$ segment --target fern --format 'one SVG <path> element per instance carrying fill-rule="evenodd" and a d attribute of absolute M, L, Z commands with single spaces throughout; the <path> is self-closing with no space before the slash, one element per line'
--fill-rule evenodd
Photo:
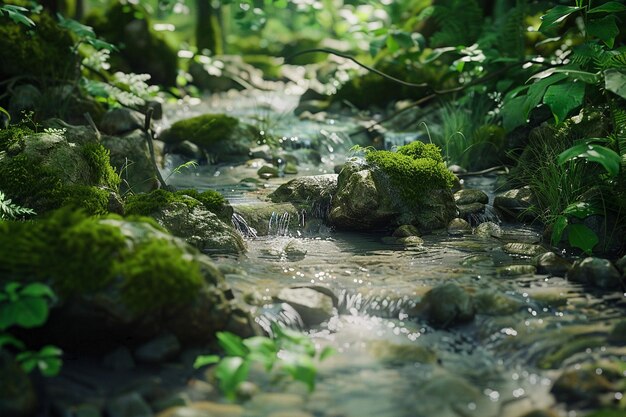
<path fill-rule="evenodd" d="M 435 6 L 432 17 L 438 25 L 440 29 L 431 38 L 432 46 L 447 46 L 470 45 L 475 43 L 482 31 L 483 23 L 483 13 L 482 9 L 476 0 L 447 0 Z"/>
<path fill-rule="evenodd" d="M 4 220 L 11 219 L 16 219 L 16 218 L 28 215 L 34 215 L 35 213 L 32 209 L 26 208 L 13 203 L 11 199 L 7 199 L 4 193 L 0 190 L 0 219 Z"/>

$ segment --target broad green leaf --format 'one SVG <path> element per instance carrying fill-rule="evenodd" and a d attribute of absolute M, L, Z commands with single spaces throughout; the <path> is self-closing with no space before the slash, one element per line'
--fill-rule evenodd
<path fill-rule="evenodd" d="M 595 232 L 588 227 L 582 224 L 571 224 L 568 228 L 568 239 L 570 246 L 578 248 L 582 250 L 587 254 L 591 254 L 594 246 L 598 243 L 599 239 Z"/>
<path fill-rule="evenodd" d="M 300 381 L 306 384 L 309 391 L 312 392 L 315 387 L 315 381 L 317 372 L 316 368 L 314 364 L 309 357 L 303 356 L 299 357 L 296 363 L 285 366 L 284 369 L 294 380 Z"/>
<path fill-rule="evenodd" d="M 5 329 L 14 325 L 26 328 L 31 328 L 44 324 L 48 316 L 48 308 L 47 301 L 41 298 L 25 297 L 8 304 L 0 305 L 0 329 Z"/>
<path fill-rule="evenodd" d="M 16 360 L 21 363 L 22 368 L 27 372 L 30 372 L 37 367 L 44 376 L 51 377 L 56 375 L 59 373 L 62 363 L 61 357 L 62 351 L 56 347 L 48 345 L 43 347 L 40 351 L 37 352 L 29 351 L 21 353 L 16 356 Z"/>
<path fill-rule="evenodd" d="M 600 213 L 600 210 L 589 203 L 585 202 L 577 202 L 570 205 L 563 210 L 563 214 L 570 215 L 580 219 L 583 219 L 591 215 Z"/>
<path fill-rule="evenodd" d="M 217 332 L 217 338 L 220 345 L 224 350 L 228 356 L 235 356 L 244 357 L 248 354 L 248 350 L 243 343 L 242 338 L 232 333 L 228 332 Z"/>
<path fill-rule="evenodd" d="M 389 52 L 392 53 L 397 52 L 395 51 L 399 50 L 399 46 L 397 42 L 394 38 L 393 36 L 388 36 L 386 39 L 386 46 Z"/>
<path fill-rule="evenodd" d="M 319 358 L 320 361 L 322 361 L 335 354 L 337 352 L 336 351 L 333 347 L 329 346 L 326 346 L 321 352 Z"/>
<path fill-rule="evenodd" d="M 235 400 L 236 390 L 239 385 L 247 379 L 249 371 L 249 362 L 240 357 L 226 357 L 215 367 L 215 375 L 219 382 L 220 389 L 230 400 Z"/>
<path fill-rule="evenodd" d="M 535 82 L 529 86 L 526 101 L 524 105 L 525 117 L 527 118 L 531 110 L 532 110 L 540 103 L 545 95 L 547 89 L 551 86 L 567 78 L 567 74 L 559 74 L 555 73 L 550 75 Z"/>
<path fill-rule="evenodd" d="M 413 38 L 411 34 L 406 32 L 400 31 L 396 31 L 392 33 L 392 37 L 399 46 L 404 49 L 409 49 L 417 45 Z"/>
<path fill-rule="evenodd" d="M 580 7 L 566 6 L 562 6 L 560 5 L 555 7 L 548 11 L 545 15 L 541 17 L 542 22 L 539 28 L 539 31 L 545 34 L 549 34 L 555 30 L 558 26 L 561 23 L 570 15 L 575 12 L 582 9 Z"/>
<path fill-rule="evenodd" d="M 517 127 L 524 125 L 527 121 L 527 116 L 525 112 L 524 107 L 527 99 L 526 96 L 519 96 L 505 101 L 500 111 L 503 121 L 503 126 L 508 133 Z"/>
<path fill-rule="evenodd" d="M 582 104 L 585 94 L 585 84 L 580 82 L 568 82 L 568 83 L 552 85 L 548 87 L 543 98 L 543 102 L 550 108 L 555 118 L 556 123 L 558 124 L 562 123 L 570 112 Z"/>
<path fill-rule="evenodd" d="M 263 363 L 267 371 L 272 369 L 277 359 L 278 347 L 275 341 L 266 337 L 262 337 L 252 337 L 244 340 L 243 342 L 250 352 L 249 357 L 251 360 Z"/>
<path fill-rule="evenodd" d="M 620 169 L 621 157 L 613 150 L 603 146 L 595 144 L 582 144 L 571 147 L 564 151 L 558 156 L 557 160 L 560 165 L 564 164 L 565 162 L 574 158 L 583 158 L 592 162 L 596 162 L 602 165 L 610 176 L 614 177 L 618 175 Z"/>
<path fill-rule="evenodd" d="M 569 78 L 573 80 L 579 80 L 589 84 L 596 84 L 600 82 L 601 78 L 599 73 L 593 73 L 572 68 L 562 67 L 557 68 L 551 68 L 534 75 L 530 79 L 539 78 L 544 78 L 547 76 L 554 74 L 564 74 Z"/>
<path fill-rule="evenodd" d="M 589 34 L 596 37 L 604 42 L 609 48 L 613 48 L 614 42 L 616 37 L 619 33 L 619 29 L 617 25 L 617 18 L 613 15 L 608 15 L 600 19 L 589 20 L 587 24 L 587 30 Z"/>
<path fill-rule="evenodd" d="M 568 221 L 567 217 L 563 215 L 559 215 L 554 222 L 551 237 L 551 243 L 553 246 L 557 246 L 561 239 L 563 233 L 565 229 L 568 225 Z"/>
<path fill-rule="evenodd" d="M 615 1 L 611 1 L 601 5 L 588 10 L 588 13 L 615 13 L 619 12 L 626 11 L 626 5 Z"/>
<path fill-rule="evenodd" d="M 12 5 L 2 5 L 0 8 L 0 15 L 6 13 L 10 19 L 12 19 L 15 23 L 22 24 L 29 27 L 34 27 L 35 25 L 34 21 L 27 17 L 24 13 L 28 12 L 28 9 L 20 6 Z"/>
<path fill-rule="evenodd" d="M 21 350 L 25 348 L 25 346 L 23 342 L 16 338 L 10 335 L 11 334 L 0 334 L 0 350 L 5 346 L 12 346 L 16 348 Z"/>
<path fill-rule="evenodd" d="M 220 361 L 220 357 L 216 355 L 201 355 L 197 357 L 196 358 L 193 365 L 193 367 L 196 369 L 209 365 L 217 363 Z"/>
<path fill-rule="evenodd" d="M 40 297 L 44 297 L 55 298 L 54 293 L 50 287 L 44 284 L 40 283 L 31 283 L 25 287 L 20 291 L 20 295 L 23 296 Z"/>
<path fill-rule="evenodd" d="M 610 91 L 625 99 L 626 99 L 626 74 L 616 69 L 608 69 L 604 71 L 605 81 L 605 86 L 606 90 Z"/>

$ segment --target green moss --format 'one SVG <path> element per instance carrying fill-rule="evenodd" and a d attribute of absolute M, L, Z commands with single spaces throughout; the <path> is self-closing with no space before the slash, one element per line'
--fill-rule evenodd
<path fill-rule="evenodd" d="M 188 119 L 179 121 L 173 124 L 168 131 L 165 132 L 162 138 L 165 142 L 172 143 L 180 142 L 187 140 L 192 142 L 202 147 L 207 147 L 217 142 L 230 139 L 235 129 L 239 123 L 237 119 L 221 114 L 206 114 Z"/>
<path fill-rule="evenodd" d="M 384 179 L 389 181 L 392 189 L 397 190 L 404 200 L 408 203 L 419 201 L 425 192 L 437 189 L 450 189 L 454 182 L 455 177 L 445 166 L 440 160 L 428 158 L 414 158 L 400 153 L 387 151 L 371 151 L 366 154 L 366 162 L 373 167 L 376 178 L 382 178 L 377 174 L 384 173 Z"/>
<path fill-rule="evenodd" d="M 88 215 L 104 215 L 108 213 L 109 201 L 109 192 L 106 190 L 101 188 L 90 186 L 70 186 L 68 187 L 64 187 L 65 198 L 61 201 L 61 206 L 66 207 L 70 207 L 76 209 L 83 209 Z"/>
<path fill-rule="evenodd" d="M 221 217 L 229 220 L 232 215 L 232 209 L 223 196 L 216 191 L 210 190 L 203 192 L 191 189 L 185 190 L 180 190 L 173 193 L 163 189 L 159 189 L 145 194 L 136 194 L 129 197 L 126 202 L 125 211 L 127 215 L 135 215 L 148 216 L 156 212 L 163 207 L 174 202 L 179 202 L 185 204 L 191 209 L 201 205 L 206 209 L 216 214 Z"/>
<path fill-rule="evenodd" d="M 40 14 L 29 16 L 36 22 L 36 28 L 32 30 L 21 24 L 14 23 L 9 19 L 3 18 L 0 27 L 0 79 L 16 76 L 32 75 L 36 77 L 44 77 L 56 79 L 73 79 L 77 74 L 78 64 L 78 54 L 72 53 L 73 41 L 71 35 L 57 24 L 55 19 L 45 11 Z"/>
<path fill-rule="evenodd" d="M 179 305 L 192 301 L 203 284 L 203 279 L 199 265 L 190 258 L 186 257 L 181 250 L 156 240 L 141 245 L 122 263 L 116 264 L 116 273 L 124 277 L 124 281 L 121 286 L 122 298 L 127 305 L 136 310 L 147 311 L 158 309 L 170 304 Z"/>
<path fill-rule="evenodd" d="M 82 146 L 81 151 L 84 157 L 88 163 L 91 169 L 91 182 L 94 184 L 100 184 L 108 187 L 112 189 L 117 189 L 121 182 L 120 176 L 116 173 L 114 168 L 110 165 L 110 151 L 102 145 L 98 143 L 88 143 Z"/>
<path fill-rule="evenodd" d="M 17 153 L 23 149 L 24 143 L 23 138 L 27 135 L 33 133 L 32 130 L 24 126 L 13 125 L 6 129 L 0 129 L 0 152 L 6 151 L 11 154 Z"/>
<path fill-rule="evenodd" d="M 442 157 L 440 148 L 433 144 L 426 144 L 420 141 L 416 141 L 400 147 L 396 150 L 399 154 L 409 156 L 414 159 L 425 158 L 431 159 L 437 162 L 443 162 L 443 157 Z"/>

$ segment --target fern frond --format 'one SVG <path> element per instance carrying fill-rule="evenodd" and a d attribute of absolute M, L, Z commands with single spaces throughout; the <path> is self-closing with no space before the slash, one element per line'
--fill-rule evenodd
<path fill-rule="evenodd" d="M 0 190 L 0 219 L 4 220 L 7 219 L 15 219 L 21 216 L 30 215 L 34 215 L 35 213 L 32 209 L 26 208 L 13 203 L 11 199 L 7 199 L 5 194 Z"/>
<path fill-rule="evenodd" d="M 470 45 L 475 43 L 482 31 L 483 19 L 483 13 L 482 9 L 476 0 L 447 0 L 435 6 L 432 17 L 441 29 L 432 35 L 431 40 L 432 46 L 447 46 Z"/>

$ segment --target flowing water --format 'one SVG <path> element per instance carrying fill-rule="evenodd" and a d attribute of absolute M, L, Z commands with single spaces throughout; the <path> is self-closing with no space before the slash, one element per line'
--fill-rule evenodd
<path fill-rule="evenodd" d="M 454 237 L 442 232 L 424 236 L 423 246 L 400 246 L 379 235 L 337 232 L 321 226 L 309 228 L 310 219 L 301 219 L 301 227 L 289 228 L 283 213 L 276 213 L 269 236 L 246 235 L 248 253 L 239 257 L 216 257 L 237 297 L 256 300 L 254 313 L 263 328 L 275 321 L 309 332 L 318 346 L 333 346 L 338 353 L 319 364 L 316 390 L 309 395 L 300 384 L 258 382 L 265 393 L 244 404 L 247 416 L 283 416 L 371 417 L 519 417 L 529 410 L 550 408 L 564 417 L 582 416 L 581 407 L 556 401 L 550 391 L 560 368 L 575 363 L 596 362 L 604 358 L 621 360 L 626 351 L 597 342 L 597 335 L 606 334 L 609 325 L 622 315 L 623 296 L 608 297 L 586 293 L 577 285 L 560 278 L 534 274 L 530 258 L 507 254 L 502 248 L 507 241 L 538 242 L 540 230 L 526 226 L 503 224 L 504 238 Z M 302 162 L 299 175 L 332 174 L 334 165 L 342 162 L 352 144 L 347 133 L 360 123 L 356 119 L 330 117 L 319 121 L 302 121 L 288 114 L 296 99 L 286 94 L 259 104 L 260 97 L 239 93 L 168 111 L 170 121 L 200 113 L 222 111 L 252 120 L 261 108 L 266 117 L 278 117 L 272 133 L 299 145 L 289 148 L 296 157 L 307 154 L 313 145 L 321 157 L 318 163 Z M 272 189 L 295 176 L 288 176 L 251 185 L 240 180 L 256 176 L 256 166 L 206 166 L 170 177 L 176 187 L 213 188 L 225 193 L 233 205 L 258 203 Z M 470 324 L 440 330 L 408 313 L 431 287 L 451 281 L 473 293 L 485 305 Z M 271 300 L 283 287 L 310 286 L 332 293 L 336 300 L 334 315 L 320 324 L 306 327 L 292 308 Z M 466 187 L 484 189 L 493 200 L 495 177 L 468 178 Z M 239 218 L 234 221 L 243 229 L 246 220 Z"/>

